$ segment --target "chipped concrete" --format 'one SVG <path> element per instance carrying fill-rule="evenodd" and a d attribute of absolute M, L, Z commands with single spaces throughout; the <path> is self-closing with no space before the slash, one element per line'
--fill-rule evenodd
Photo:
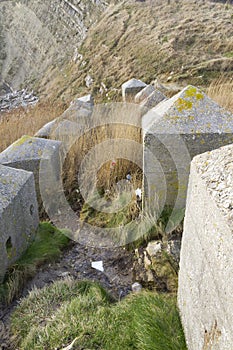
<path fill-rule="evenodd" d="M 45 165 L 45 161 L 48 167 L 54 175 L 53 176 L 54 180 L 59 179 L 59 175 L 61 171 L 61 166 L 60 162 L 62 150 L 62 143 L 59 141 L 49 140 L 27 136 L 23 136 L 0 154 L 0 164 L 8 166 L 13 168 L 22 169 L 33 172 L 35 178 L 35 182 L 38 202 L 40 213 L 43 213 L 43 205 L 40 193 L 40 186 L 39 182 L 40 178 L 40 165 L 42 159 Z"/>
<path fill-rule="evenodd" d="M 33 239 L 39 223 L 38 210 L 33 173 L 22 170 L 18 170 L 0 165 L 0 281 L 2 281 L 7 268 L 17 260 L 25 250 Z"/>
<path fill-rule="evenodd" d="M 140 80 L 133 78 L 123 84 L 122 85 L 122 93 L 123 101 L 126 102 L 130 102 L 134 101 L 135 95 L 140 91 L 147 86 L 145 83 Z"/>
<path fill-rule="evenodd" d="M 159 191 L 161 192 L 158 200 L 163 203 L 181 208 L 185 206 L 186 195 L 190 163 L 191 160 L 194 156 L 204 152 L 209 151 L 233 142 L 233 115 L 226 111 L 196 87 L 192 86 L 188 86 L 170 99 L 160 103 L 143 116 L 142 124 L 144 135 L 144 171 L 145 197 L 147 197 L 147 202 L 157 196 Z M 164 177 L 166 182 L 166 186 L 162 188 L 160 184 L 162 180 L 161 173 Z M 161 168 L 162 166 L 162 172 L 155 164 L 155 159 Z M 149 187 L 154 186 L 154 191 L 150 187 L 151 193 L 149 194 Z M 146 178 L 149 178 L 149 185 L 146 184 Z"/>
<path fill-rule="evenodd" d="M 232 276 L 233 266 L 233 165 L 233 144 L 197 156 L 192 160 L 190 174 L 181 251 L 179 281 L 178 302 L 187 342 L 188 350 L 232 350 L 233 338 L 233 318 L 232 314 L 233 296 L 233 280 Z"/>

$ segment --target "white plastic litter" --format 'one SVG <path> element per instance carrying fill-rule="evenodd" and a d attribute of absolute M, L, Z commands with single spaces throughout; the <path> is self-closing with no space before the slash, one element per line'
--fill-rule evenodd
<path fill-rule="evenodd" d="M 141 199 L 142 195 L 142 190 L 139 188 L 138 187 L 135 191 L 136 196 L 140 199 Z"/>
<path fill-rule="evenodd" d="M 93 266 L 91 267 L 102 272 L 104 271 L 103 265 L 103 261 L 95 261 L 97 262 L 92 262 L 91 266 Z"/>

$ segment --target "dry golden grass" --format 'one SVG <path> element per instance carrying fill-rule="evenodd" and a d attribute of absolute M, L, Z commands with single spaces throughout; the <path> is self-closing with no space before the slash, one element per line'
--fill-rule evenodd
<path fill-rule="evenodd" d="M 136 142 L 137 144 L 141 144 L 142 140 L 141 128 L 139 127 L 128 125 L 116 124 L 114 125 L 107 125 L 89 130 L 80 137 L 73 145 L 68 152 L 63 168 L 64 186 L 68 193 L 72 194 L 78 187 L 78 175 L 81 163 L 83 161 L 90 151 L 96 148 L 96 151 L 89 158 L 88 164 L 92 164 L 92 167 L 84 167 L 85 171 L 83 179 L 83 184 L 86 189 L 90 189 L 93 185 L 92 181 L 89 180 L 93 178 L 93 174 L 96 174 L 97 178 L 96 187 L 99 189 L 111 190 L 114 185 L 119 181 L 126 178 L 127 171 L 134 175 L 133 180 L 137 187 L 141 187 L 142 173 L 141 168 L 139 164 L 142 159 L 142 149 L 140 154 L 135 154 L 135 150 L 133 146 L 125 157 L 124 154 L 124 143 L 127 143 L 125 147 L 128 145 L 127 140 Z M 108 142 L 111 140 L 112 147 L 107 161 L 103 161 L 102 155 L 107 152 L 107 148 L 104 142 Z M 122 154 L 122 157 L 114 157 L 113 154 Z M 114 161 L 115 165 L 111 165 Z M 114 142 L 118 140 L 121 142 Z"/>
<path fill-rule="evenodd" d="M 210 97 L 227 110 L 231 111 L 233 114 L 233 78 L 231 77 L 224 77 L 224 76 L 212 82 L 206 91 L 208 96 Z"/>
<path fill-rule="evenodd" d="M 28 108 L 27 109 L 19 108 L 15 110 L 8 113 L 5 113 L 0 116 L 0 153 L 5 149 L 11 144 L 22 136 L 27 135 L 33 136 L 41 127 L 50 121 L 58 117 L 65 110 L 67 106 L 61 103 L 54 103 L 48 101 L 40 103 L 34 107 Z"/>
<path fill-rule="evenodd" d="M 66 98 L 69 96 L 73 97 L 77 92 L 84 93 L 89 90 L 93 92 L 97 101 L 117 100 L 119 96 L 119 90 L 122 83 L 131 78 L 135 77 L 149 83 L 158 77 L 161 82 L 171 81 L 182 86 L 189 84 L 201 86 L 208 86 L 212 80 L 217 78 L 224 72 L 232 72 L 233 50 L 233 28 L 232 24 L 233 6 L 226 7 L 225 4 L 191 0 L 173 1 L 168 6 L 167 1 L 153 0 L 143 2 L 127 1 L 111 5 L 96 24 L 91 27 L 79 51 L 83 56 L 82 60 L 76 62 L 69 62 L 65 70 L 65 78 L 61 73 L 57 78 L 56 88 L 51 91 L 58 96 Z M 89 73 L 95 82 L 88 90 L 85 84 L 85 78 Z M 107 90 L 100 94 L 101 83 L 105 84 Z"/>

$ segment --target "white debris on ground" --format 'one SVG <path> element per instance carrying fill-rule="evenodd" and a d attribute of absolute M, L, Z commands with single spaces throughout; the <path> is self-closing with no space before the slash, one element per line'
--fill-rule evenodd
<path fill-rule="evenodd" d="M 104 272 L 103 261 L 96 261 L 91 263 L 92 268 L 93 268 L 99 271 Z"/>

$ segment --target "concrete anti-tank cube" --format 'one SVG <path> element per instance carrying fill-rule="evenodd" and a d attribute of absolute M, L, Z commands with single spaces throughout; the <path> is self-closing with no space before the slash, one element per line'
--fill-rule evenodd
<path fill-rule="evenodd" d="M 233 314 L 232 310 L 233 302 L 233 184 L 233 144 L 212 151 L 204 153 L 194 158 L 191 164 L 184 224 L 184 230 L 182 239 L 179 276 L 178 303 L 187 343 L 188 350 L 202 350 L 206 349 L 219 350 L 232 350 L 233 342 Z"/>
<path fill-rule="evenodd" d="M 62 142 L 27 136 L 23 136 L 23 137 L 11 145 L 5 150 L 0 154 L 0 164 L 15 168 L 33 172 L 35 180 L 36 190 L 40 215 L 44 214 L 42 200 L 40 190 L 40 164 L 43 159 L 43 168 L 46 168 L 45 164 L 47 164 L 47 167 L 51 183 L 51 187 L 53 181 L 55 189 L 56 182 L 60 180 L 61 170 L 61 157 L 63 150 L 62 146 Z"/>
<path fill-rule="evenodd" d="M 166 190 L 162 193 L 167 205 L 172 206 L 176 203 L 179 208 L 185 207 L 187 186 L 191 159 L 195 156 L 204 152 L 209 151 L 233 142 L 233 115 L 225 110 L 196 87 L 192 86 L 188 86 L 179 93 L 168 100 L 162 102 L 142 117 L 142 125 L 144 136 L 144 174 L 150 178 L 156 185 L 159 183 L 158 172 L 151 171 L 153 159 L 157 161 L 164 170 L 163 173 L 167 183 Z M 145 198 L 149 194 L 146 188 L 145 193 Z M 155 192 L 160 190 L 158 187 Z M 180 177 L 181 181 L 178 181 Z"/>
<path fill-rule="evenodd" d="M 38 208 L 33 173 L 22 170 L 14 169 L 0 165 L 0 281 L 2 281 L 7 268 L 18 259 L 28 246 L 34 237 L 39 224 Z"/>
<path fill-rule="evenodd" d="M 140 80 L 134 78 L 126 82 L 122 85 L 122 93 L 123 101 L 126 102 L 133 102 L 136 94 L 147 86 L 145 83 Z"/>
<path fill-rule="evenodd" d="M 37 137 L 42 138 L 59 140 L 63 141 L 64 138 L 59 139 L 59 132 L 62 136 L 66 134 L 66 140 L 69 136 L 69 133 L 71 133 L 71 142 L 73 138 L 73 136 L 77 131 L 77 137 L 79 137 L 81 133 L 82 128 L 85 126 L 90 125 L 91 121 L 91 117 L 93 112 L 94 104 L 91 99 L 91 95 L 87 95 L 82 98 L 75 99 L 70 105 L 68 109 L 60 116 L 52 121 L 46 124 L 39 130 L 37 132 L 34 136 Z M 72 123 L 76 123 L 76 125 L 72 125 Z"/>

